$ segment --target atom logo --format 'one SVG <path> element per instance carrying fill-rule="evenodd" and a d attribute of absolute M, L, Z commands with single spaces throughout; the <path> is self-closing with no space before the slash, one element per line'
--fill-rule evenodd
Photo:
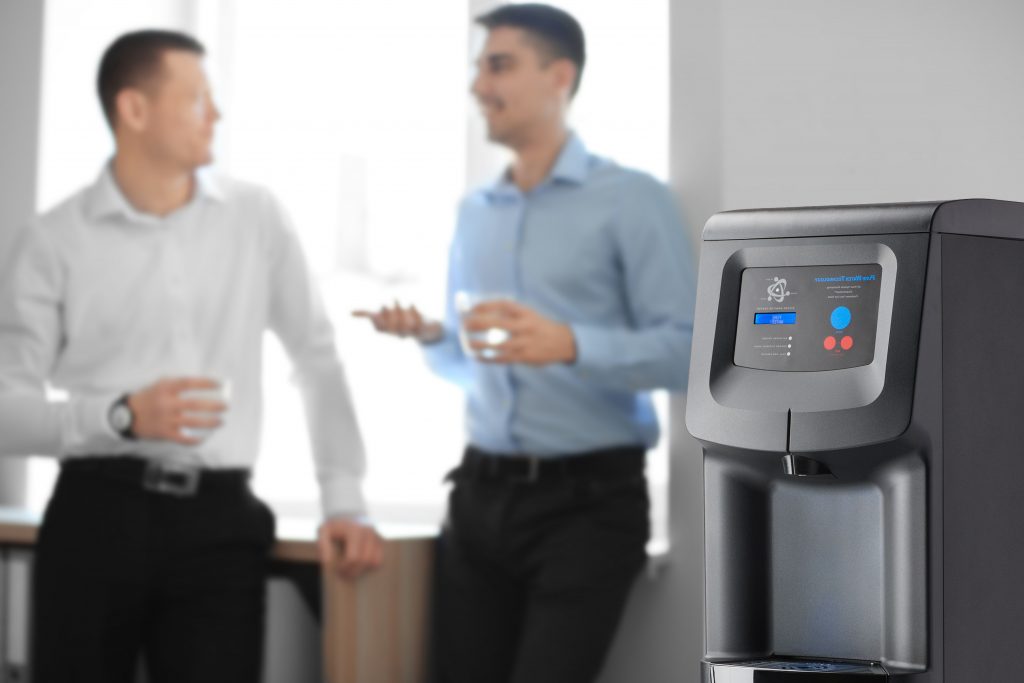
<path fill-rule="evenodd" d="M 769 299 L 781 304 L 790 293 L 787 289 L 787 279 L 775 277 L 773 283 L 767 289 Z"/>

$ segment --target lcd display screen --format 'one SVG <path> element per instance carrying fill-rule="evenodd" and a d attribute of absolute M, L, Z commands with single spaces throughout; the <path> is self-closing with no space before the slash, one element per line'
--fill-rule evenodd
<path fill-rule="evenodd" d="M 795 312 L 788 312 L 786 313 L 759 313 L 755 314 L 754 323 L 758 325 L 789 325 L 796 324 L 797 317 Z"/>

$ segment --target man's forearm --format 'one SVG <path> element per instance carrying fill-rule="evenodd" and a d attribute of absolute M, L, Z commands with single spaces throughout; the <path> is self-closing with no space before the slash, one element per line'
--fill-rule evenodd
<path fill-rule="evenodd" d="M 592 326 L 572 325 L 577 346 L 576 366 L 581 375 L 602 384 L 637 391 L 660 389 L 679 391 L 686 390 L 690 350 L 692 341 L 692 327 L 665 326 L 643 330 L 607 329 Z"/>
<path fill-rule="evenodd" d="M 107 421 L 107 413 L 116 397 L 107 395 L 84 398 L 63 402 L 50 402 L 43 395 L 27 392 L 0 393 L 0 455 L 37 455 L 60 456 L 77 446 L 98 438 L 114 437 Z"/>
<path fill-rule="evenodd" d="M 332 349 L 315 356 L 311 355 L 296 363 L 296 379 L 301 392 L 309 431 L 310 440 L 325 517 L 338 513 L 363 514 L 366 508 L 362 493 L 361 484 L 365 471 L 365 451 L 355 412 L 343 367 Z"/>

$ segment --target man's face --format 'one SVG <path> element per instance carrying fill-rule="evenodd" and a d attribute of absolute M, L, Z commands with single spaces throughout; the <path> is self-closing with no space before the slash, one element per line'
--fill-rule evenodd
<path fill-rule="evenodd" d="M 212 161 L 212 145 L 214 125 L 221 116 L 213 101 L 201 56 L 187 51 L 172 50 L 164 53 L 161 72 L 142 90 L 146 100 L 144 121 L 139 131 L 146 151 L 154 160 L 191 171 Z"/>
<path fill-rule="evenodd" d="M 574 73 L 566 60 L 552 60 L 543 55 L 541 49 L 523 30 L 510 27 L 497 27 L 489 31 L 486 41 L 477 59 L 477 72 L 471 87 L 488 127 L 488 137 L 493 141 L 515 147 L 536 127 L 554 123 L 562 124 L 569 98 L 566 77 Z"/>

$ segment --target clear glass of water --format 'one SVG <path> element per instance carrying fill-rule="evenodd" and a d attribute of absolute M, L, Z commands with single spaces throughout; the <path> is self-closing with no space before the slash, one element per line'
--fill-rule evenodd
<path fill-rule="evenodd" d="M 463 351 L 468 357 L 489 359 L 498 356 L 498 351 L 494 349 L 477 350 L 472 348 L 471 343 L 476 342 L 482 342 L 491 345 L 498 345 L 504 343 L 510 336 L 507 330 L 499 326 L 494 326 L 482 331 L 469 332 L 460 324 L 459 333 L 460 343 Z M 474 292 L 461 290 L 455 293 L 455 305 L 461 319 L 471 313 L 477 306 L 486 302 L 497 301 L 515 301 L 514 297 L 504 293 Z"/>
<path fill-rule="evenodd" d="M 228 407 L 225 411 L 219 414 L 196 413 L 195 415 L 218 417 L 224 426 L 230 407 L 232 388 L 231 380 L 226 378 L 211 376 L 209 377 L 219 383 L 219 387 L 212 389 L 193 389 L 185 391 L 180 394 L 182 399 L 191 400 L 218 401 L 225 403 Z M 202 440 L 206 439 L 218 428 L 204 428 L 182 427 L 180 431 L 185 437 Z"/>

